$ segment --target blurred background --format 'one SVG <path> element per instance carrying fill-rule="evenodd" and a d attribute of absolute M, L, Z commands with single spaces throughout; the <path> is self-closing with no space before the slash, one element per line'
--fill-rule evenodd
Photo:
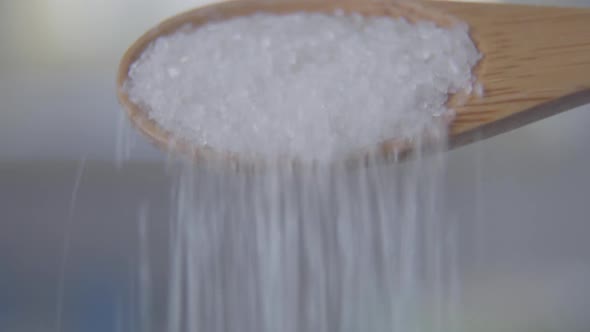
<path fill-rule="evenodd" d="M 161 286 L 165 279 L 171 179 L 166 171 L 166 156 L 128 129 L 115 95 L 115 77 L 119 59 L 127 47 L 142 33 L 162 19 L 211 0 L 0 0 L 0 332 L 55 331 L 59 325 L 66 331 L 139 331 L 137 319 L 139 240 L 138 219 L 149 220 L 149 255 L 155 272 L 153 302 L 164 307 Z M 449 211 L 459 224 L 460 262 L 468 331 L 590 331 L 590 129 L 590 106 L 577 109 L 497 137 L 450 152 L 447 184 Z M 532 0 L 519 3 L 590 6 L 590 0 Z M 123 157 L 130 157 L 125 163 L 117 162 Z"/>

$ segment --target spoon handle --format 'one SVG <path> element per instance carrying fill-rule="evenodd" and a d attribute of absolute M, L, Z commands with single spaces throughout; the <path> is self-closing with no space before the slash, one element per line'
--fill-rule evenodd
<path fill-rule="evenodd" d="M 457 117 L 453 125 L 451 144 L 460 145 L 508 131 L 552 115 L 590 102 L 590 9 L 566 8 L 497 4 L 440 2 L 431 1 L 428 5 L 438 8 L 470 24 L 472 35 L 484 57 L 476 71 L 477 75 L 485 90 L 484 98 L 471 98 L 465 105 L 456 107 Z"/>

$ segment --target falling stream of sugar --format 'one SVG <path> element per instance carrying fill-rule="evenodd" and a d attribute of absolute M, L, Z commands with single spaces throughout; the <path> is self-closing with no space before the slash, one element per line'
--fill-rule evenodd
<path fill-rule="evenodd" d="M 445 170 L 445 157 L 441 152 L 396 165 L 373 163 L 364 168 L 296 169 L 277 169 L 260 173 L 227 173 L 186 163 L 178 171 L 174 199 L 176 204 L 172 227 L 168 316 L 165 332 L 227 331 L 253 332 L 412 331 L 445 331 L 453 321 L 453 306 L 457 301 L 457 267 L 453 228 L 444 217 L 443 177 Z"/>
<path fill-rule="evenodd" d="M 260 173 L 225 172 L 182 161 L 169 169 L 175 179 L 171 195 L 172 209 L 166 322 L 157 321 L 152 317 L 162 317 L 154 305 L 149 246 L 148 223 L 162 220 L 150 220 L 145 205 L 138 208 L 140 246 L 138 327 L 140 331 L 195 332 L 237 331 L 244 332 L 302 332 L 413 331 L 436 332 L 457 331 L 460 282 L 458 268 L 455 226 L 444 214 L 444 180 L 446 158 L 442 144 L 437 151 L 399 164 L 369 163 L 366 167 L 351 169 L 343 167 L 325 168 L 277 169 Z"/>
<path fill-rule="evenodd" d="M 71 243 L 71 235 L 73 227 L 74 216 L 74 212 L 78 198 L 78 194 L 84 171 L 86 167 L 86 156 L 83 156 L 79 161 L 73 187 L 68 209 L 68 213 L 66 222 L 64 240 L 60 257 L 58 281 L 56 299 L 56 317 L 55 332 L 62 332 L 64 302 L 65 294 L 65 279 Z"/>
<path fill-rule="evenodd" d="M 151 332 L 150 315 L 149 309 L 150 311 L 152 300 L 151 279 L 150 268 L 149 249 L 148 228 L 148 205 L 144 202 L 139 208 L 138 214 L 139 232 L 139 287 L 141 291 L 138 296 L 139 298 L 139 321 L 140 331 L 145 332 Z"/>

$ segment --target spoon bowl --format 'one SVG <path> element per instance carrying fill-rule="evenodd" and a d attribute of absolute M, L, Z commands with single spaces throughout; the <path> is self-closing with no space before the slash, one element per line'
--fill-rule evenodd
<path fill-rule="evenodd" d="M 166 20 L 140 37 L 128 50 L 121 61 L 117 80 L 119 100 L 133 123 L 141 132 L 161 148 L 187 154 L 202 162 L 215 160 L 236 165 L 257 164 L 260 160 L 248 160 L 237 153 L 218 151 L 176 139 L 150 118 L 145 108 L 131 101 L 124 86 L 131 66 L 155 39 L 172 33 L 189 25 L 194 28 L 207 23 L 262 12 L 281 14 L 297 12 L 311 12 L 332 13 L 336 10 L 370 16 L 403 17 L 411 22 L 427 20 L 445 28 L 460 21 L 469 24 L 472 39 L 484 57 L 475 69 L 475 76 L 485 88 L 484 97 L 457 95 L 450 95 L 447 105 L 457 113 L 453 119 L 446 117 L 442 119 L 449 126 L 449 148 L 455 147 L 499 134 L 586 103 L 590 103 L 590 10 L 498 4 L 470 3 L 453 3 L 433 1 L 303 0 L 299 1 L 233 1 L 219 3 L 195 9 Z M 370 151 L 362 151 L 346 159 L 353 161 L 364 160 L 374 152 L 382 156 L 400 159 L 409 154 L 417 144 L 403 140 L 391 139 L 378 144 Z M 294 163 L 290 159 L 281 162 Z"/>

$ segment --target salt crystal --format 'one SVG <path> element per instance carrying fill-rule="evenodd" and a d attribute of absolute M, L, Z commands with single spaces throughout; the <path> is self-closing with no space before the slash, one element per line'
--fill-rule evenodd
<path fill-rule="evenodd" d="M 476 96 L 481 97 L 483 97 L 484 93 L 484 89 L 482 84 L 480 83 L 476 83 L 474 88 Z"/>
<path fill-rule="evenodd" d="M 286 156 L 306 160 L 327 160 L 348 154 L 391 138 L 410 138 L 421 134 L 423 130 L 436 116 L 449 112 L 445 105 L 449 93 L 482 91 L 479 85 L 474 88 L 471 71 L 481 57 L 469 36 L 467 25 L 458 24 L 450 28 L 440 28 L 430 22 L 411 23 L 403 19 L 362 17 L 339 12 L 335 15 L 302 13 L 285 15 L 259 14 L 210 23 L 200 28 L 184 29 L 158 39 L 148 48 L 131 68 L 127 85 L 131 99 L 146 106 L 150 117 L 176 138 L 220 151 L 263 157 L 269 159 Z"/>
<path fill-rule="evenodd" d="M 176 78 L 180 73 L 178 69 L 174 67 L 169 67 L 168 70 L 168 74 L 170 77 L 171 78 Z"/>

